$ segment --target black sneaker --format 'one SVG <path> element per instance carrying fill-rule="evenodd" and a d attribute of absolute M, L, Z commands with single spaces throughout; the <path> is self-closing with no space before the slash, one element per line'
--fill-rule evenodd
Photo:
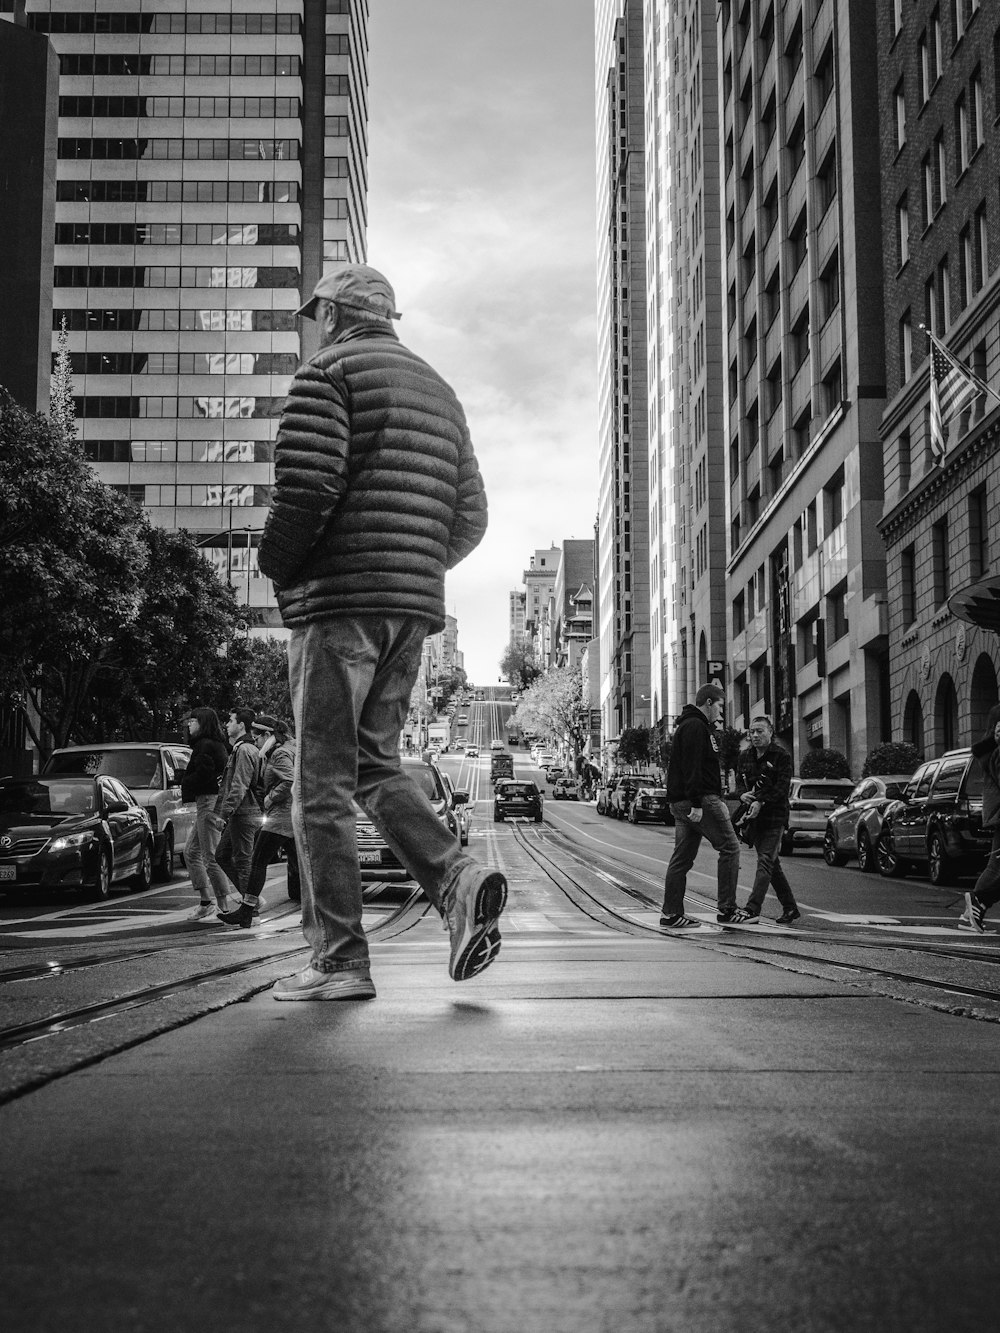
<path fill-rule="evenodd" d="M 251 927 L 253 923 L 254 907 L 250 904 L 242 901 L 236 909 L 224 912 L 218 912 L 218 919 L 227 925 L 236 926 L 246 929 Z"/>
<path fill-rule="evenodd" d="M 754 914 L 748 912 L 736 905 L 717 914 L 717 922 L 724 924 L 744 924 L 754 918 Z"/>
<path fill-rule="evenodd" d="M 691 918 L 682 914 L 678 914 L 673 916 L 661 916 L 659 924 L 662 928 L 670 930 L 682 930 L 686 931 L 695 929 L 701 927 L 702 923 L 696 919 Z"/>
<path fill-rule="evenodd" d="M 785 926 L 790 925 L 799 919 L 801 915 L 796 906 L 785 910 L 781 916 L 776 919 L 776 924 Z"/>

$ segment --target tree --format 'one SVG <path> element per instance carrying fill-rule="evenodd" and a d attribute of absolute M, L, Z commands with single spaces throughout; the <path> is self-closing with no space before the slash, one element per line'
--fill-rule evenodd
<path fill-rule="evenodd" d="M 850 768 L 845 756 L 839 751 L 832 749 L 816 749 L 807 751 L 800 764 L 800 776 L 804 778 L 829 779 L 851 778 Z"/>
<path fill-rule="evenodd" d="M 580 753 L 588 733 L 588 714 L 582 703 L 582 680 L 580 667 L 566 667 L 551 670 L 530 686 L 519 702 L 512 721 L 525 732 L 569 744 L 574 756 Z"/>
<path fill-rule="evenodd" d="M 624 765 L 646 765 L 651 759 L 651 735 L 649 727 L 643 726 L 625 728 L 620 735 L 617 753 L 618 761 Z"/>
<path fill-rule="evenodd" d="M 509 643 L 499 663 L 501 675 L 510 682 L 511 686 L 519 691 L 526 689 L 543 675 L 543 668 L 536 658 L 533 648 L 529 643 L 518 641 Z"/>
<path fill-rule="evenodd" d="M 728 790 L 729 784 L 729 774 L 737 772 L 740 753 L 743 746 L 744 736 L 743 731 L 726 725 L 717 736 L 717 742 L 720 762 L 724 783 Z"/>
<path fill-rule="evenodd" d="M 63 314 L 58 342 L 58 347 L 50 383 L 50 403 L 49 420 L 52 427 L 67 443 L 76 442 L 77 431 L 71 360 L 68 349 L 67 321 Z"/>
<path fill-rule="evenodd" d="M 287 643 L 281 640 L 253 638 L 246 642 L 245 663 L 242 674 L 237 683 L 244 705 L 284 720 L 292 720 L 292 708 L 288 672 Z"/>
<path fill-rule="evenodd" d="M 886 742 L 873 748 L 867 756 L 861 772 L 861 777 L 900 774 L 912 774 L 921 761 L 921 755 L 915 746 L 907 742 Z"/>

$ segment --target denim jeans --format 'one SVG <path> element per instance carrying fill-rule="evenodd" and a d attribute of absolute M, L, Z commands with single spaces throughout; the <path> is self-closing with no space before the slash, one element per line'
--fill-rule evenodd
<path fill-rule="evenodd" d="M 261 824 L 259 808 L 255 804 L 251 807 L 241 807 L 233 813 L 220 837 L 216 851 L 216 861 L 240 896 L 246 894 L 249 880 L 255 835 Z"/>
<path fill-rule="evenodd" d="M 718 910 L 722 912 L 736 906 L 736 893 L 739 869 L 740 847 L 725 800 L 718 796 L 710 795 L 702 797 L 702 820 L 693 823 L 688 817 L 691 807 L 689 801 L 671 803 L 670 808 L 675 820 L 675 847 L 666 871 L 663 912 L 666 917 L 683 914 L 687 874 L 694 862 L 703 837 L 718 851 Z"/>
<path fill-rule="evenodd" d="M 477 865 L 437 816 L 427 796 L 401 767 L 398 746 L 429 625 L 423 618 L 403 615 L 334 616 L 293 630 L 289 644 L 289 679 L 298 738 L 292 812 L 302 885 L 303 931 L 313 951 L 312 966 L 324 972 L 366 968 L 370 957 L 362 926 L 362 890 L 352 801 L 355 797 L 400 860 L 438 908 L 452 881 L 466 865 Z"/>
<path fill-rule="evenodd" d="M 270 831 L 265 827 L 261 827 L 255 837 L 248 882 L 244 897 L 258 898 L 264 885 L 267 867 L 278 860 L 279 850 L 284 849 L 286 856 L 289 887 L 293 889 L 298 879 L 298 866 L 294 838 Z"/>
<path fill-rule="evenodd" d="M 994 827 L 992 831 L 992 840 L 990 854 L 985 867 L 980 874 L 972 892 L 986 908 L 993 906 L 1000 898 L 1000 827 Z"/>
<path fill-rule="evenodd" d="M 757 855 L 757 866 L 751 894 L 745 906 L 747 910 L 757 913 L 761 911 L 769 884 L 773 888 L 781 906 L 787 910 L 795 908 L 795 899 L 778 857 L 779 848 L 786 821 L 783 814 L 771 815 L 763 811 L 756 819 L 757 830 L 753 845 Z"/>
<path fill-rule="evenodd" d="M 196 818 L 184 848 L 184 860 L 194 888 L 198 891 L 201 901 L 211 901 L 213 895 L 220 906 L 225 903 L 230 887 L 228 878 L 217 862 L 215 852 L 221 836 L 209 821 L 214 812 L 216 797 L 212 795 L 198 795 L 196 799 Z"/>

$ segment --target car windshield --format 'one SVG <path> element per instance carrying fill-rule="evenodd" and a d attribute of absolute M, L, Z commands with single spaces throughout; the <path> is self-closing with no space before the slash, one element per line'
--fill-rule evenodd
<path fill-rule="evenodd" d="M 841 802 L 846 800 L 853 790 L 852 786 L 845 786 L 841 788 L 805 784 L 799 789 L 798 796 L 799 800 L 823 800 L 835 802 Z"/>
<path fill-rule="evenodd" d="M 8 817 L 12 815 L 89 814 L 94 812 L 94 785 L 89 782 L 62 782 L 43 778 L 35 780 L 0 785 L 0 814 Z"/>
<path fill-rule="evenodd" d="M 505 797 L 523 797 L 535 795 L 537 791 L 535 784 L 531 783 L 512 782 L 504 784 L 501 790 L 501 794 Z"/>
<path fill-rule="evenodd" d="M 47 767 L 47 774 L 114 777 L 129 789 L 144 788 L 159 788 L 163 785 L 159 750 L 155 748 L 143 749 L 123 748 L 84 750 L 57 753 L 52 756 Z"/>

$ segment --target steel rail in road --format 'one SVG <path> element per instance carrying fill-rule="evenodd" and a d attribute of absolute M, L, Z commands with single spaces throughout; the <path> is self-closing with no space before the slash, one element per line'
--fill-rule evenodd
<path fill-rule="evenodd" d="M 165 998 L 169 998 L 210 982 L 265 966 L 279 959 L 288 958 L 307 951 L 306 946 L 297 944 L 237 962 L 223 964 L 168 982 L 140 988 L 106 1001 L 99 1001 L 51 1014 L 32 1022 L 0 1028 L 0 1050 L 8 1050 L 25 1043 L 124 1013 Z M 369 938 L 392 939 L 412 928 L 430 909 L 430 903 L 422 899 L 421 889 L 415 888 L 397 909 L 367 932 Z M 109 960 L 118 962 L 148 956 L 151 950 Z M 0 978 L 10 983 L 11 977 Z"/>

